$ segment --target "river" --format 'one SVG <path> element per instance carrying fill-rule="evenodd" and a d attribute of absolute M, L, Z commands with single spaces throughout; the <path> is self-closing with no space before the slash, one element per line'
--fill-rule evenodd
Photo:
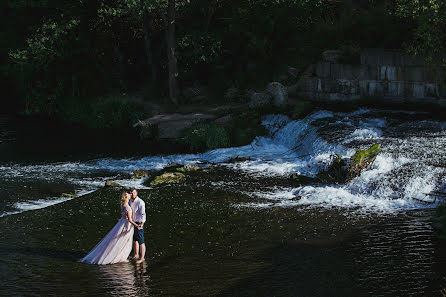
<path fill-rule="evenodd" d="M 219 149 L 200 154 L 141 156 L 121 158 L 115 157 L 55 161 L 3 161 L 0 165 L 0 248 L 2 267 L 0 293 L 11 295 L 97 295 L 210 296 L 440 296 L 444 275 L 444 244 L 434 236 L 430 219 L 446 188 L 446 122 L 432 117 L 428 112 L 362 109 L 352 112 L 318 111 L 297 122 L 284 115 L 269 115 L 262 118 L 269 135 L 257 138 L 248 146 Z M 117 200 L 119 193 L 111 189 L 101 189 L 105 181 L 110 179 L 126 187 L 137 187 L 148 206 L 148 262 L 142 266 L 129 263 L 100 267 L 77 263 L 76 259 L 88 252 L 113 224 L 119 215 Z M 371 168 L 347 184 L 323 184 L 316 182 L 295 182 L 288 177 L 294 173 L 312 177 L 327 166 L 333 154 L 341 154 L 346 160 L 358 149 L 366 148 L 377 142 L 383 148 Z M 143 184 L 144 179 L 130 179 L 131 173 L 137 169 L 160 170 L 172 163 L 195 164 L 208 169 L 208 173 L 193 173 L 183 185 L 154 188 Z M 13 143 L 13 133 L 4 133 L 4 143 Z M 62 192 L 75 193 L 75 198 L 60 198 Z M 238 162 L 228 162 L 235 157 L 240 158 Z M 300 195 L 300 200 L 290 199 Z"/>

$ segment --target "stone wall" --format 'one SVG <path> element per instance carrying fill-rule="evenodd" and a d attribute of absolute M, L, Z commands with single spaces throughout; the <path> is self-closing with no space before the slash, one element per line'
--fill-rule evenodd
<path fill-rule="evenodd" d="M 342 52 L 336 51 L 326 51 L 323 55 L 323 60 L 317 63 L 312 74 L 301 80 L 298 95 L 313 100 L 354 100 L 368 98 L 374 98 L 395 103 L 409 102 L 435 104 L 446 106 L 446 85 L 444 77 L 440 77 L 436 72 L 425 64 L 422 58 L 413 58 L 409 55 L 397 50 L 365 49 L 360 52 L 360 64 L 342 64 Z"/>

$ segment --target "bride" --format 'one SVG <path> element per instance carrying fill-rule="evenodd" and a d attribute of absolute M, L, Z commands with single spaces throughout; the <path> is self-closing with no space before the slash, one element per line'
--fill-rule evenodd
<path fill-rule="evenodd" d="M 132 242 L 134 230 L 134 226 L 138 226 L 132 219 L 132 210 L 128 203 L 130 198 L 130 194 L 124 192 L 121 196 L 121 217 L 114 227 L 111 230 L 85 257 L 79 261 L 82 262 L 92 264 L 111 264 L 126 261 L 132 249 Z"/>

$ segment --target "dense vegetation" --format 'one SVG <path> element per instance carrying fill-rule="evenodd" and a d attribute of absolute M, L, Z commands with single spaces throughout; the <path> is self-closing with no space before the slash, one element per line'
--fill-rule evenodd
<path fill-rule="evenodd" d="M 182 104 L 181 91 L 188 86 L 199 84 L 207 88 L 215 99 L 231 86 L 242 88 L 264 85 L 289 65 L 301 71 L 318 57 L 324 49 L 341 48 L 354 55 L 360 48 L 369 47 L 403 48 L 415 54 L 423 54 L 432 64 L 440 66 L 446 65 L 445 52 L 446 4 L 440 0 L 425 1 L 411 0 L 282 0 L 278 1 L 258 0 L 229 1 L 225 0 L 94 0 L 88 1 L 44 0 L 1 1 L 0 7 L 4 14 L 1 20 L 3 26 L 0 50 L 2 87 L 9 96 L 4 96 L 3 106 L 11 107 L 25 114 L 34 114 L 60 118 L 68 122 L 76 122 L 91 127 L 112 127 L 129 124 L 133 119 L 118 112 L 133 114 L 135 107 L 114 94 L 144 90 L 145 100 L 154 101 L 164 98 L 171 104 Z M 99 114 L 100 119 L 91 120 L 91 114 Z"/>

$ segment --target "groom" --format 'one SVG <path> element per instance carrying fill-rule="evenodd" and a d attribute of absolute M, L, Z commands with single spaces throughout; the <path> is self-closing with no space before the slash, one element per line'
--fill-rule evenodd
<path fill-rule="evenodd" d="M 133 216 L 133 220 L 139 227 L 135 227 L 133 239 L 133 259 L 137 260 L 136 264 L 137 263 L 142 263 L 145 259 L 145 253 L 146 249 L 144 241 L 144 231 L 143 226 L 146 220 L 145 205 L 144 201 L 137 196 L 137 191 L 134 187 L 130 190 L 131 200 L 130 206 L 132 209 Z"/>

